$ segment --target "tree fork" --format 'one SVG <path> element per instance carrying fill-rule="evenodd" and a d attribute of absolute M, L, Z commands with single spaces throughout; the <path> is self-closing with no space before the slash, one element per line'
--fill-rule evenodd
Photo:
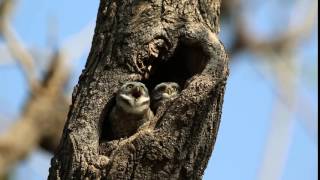
<path fill-rule="evenodd" d="M 219 126 L 225 86 L 228 74 L 228 59 L 223 46 L 217 36 L 219 29 L 218 21 L 220 5 L 220 0 L 151 0 L 147 1 L 139 0 L 101 0 L 96 25 L 92 46 L 85 68 L 73 93 L 71 105 L 59 148 L 51 162 L 49 179 L 195 179 L 201 179 L 213 149 Z M 133 135 L 127 138 L 119 139 L 113 139 L 108 132 L 107 115 L 114 102 L 114 92 L 126 81 L 140 81 L 146 84 L 150 91 L 158 83 L 166 81 L 176 81 L 183 89 L 178 98 L 159 107 L 154 118 L 145 124 Z"/>

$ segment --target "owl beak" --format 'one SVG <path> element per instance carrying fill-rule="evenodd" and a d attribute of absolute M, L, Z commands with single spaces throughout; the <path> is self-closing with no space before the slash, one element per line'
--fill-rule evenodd
<path fill-rule="evenodd" d="M 133 97 L 137 99 L 138 98 L 142 95 L 142 87 L 137 87 L 133 90 L 132 95 Z"/>

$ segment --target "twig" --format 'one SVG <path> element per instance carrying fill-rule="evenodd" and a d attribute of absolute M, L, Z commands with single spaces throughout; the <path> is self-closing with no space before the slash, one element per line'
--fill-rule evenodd
<path fill-rule="evenodd" d="M 8 20 L 9 19 L 9 15 L 11 10 L 12 2 L 11 0 L 4 0 L 0 5 L 2 11 L 0 15 L 0 32 L 6 42 L 9 49 L 11 53 L 19 62 L 19 64 L 23 70 L 23 71 L 28 82 L 32 93 L 35 93 L 39 88 L 40 87 L 39 82 L 36 77 L 36 72 L 32 55 L 26 50 L 22 42 L 18 40 L 17 36 L 10 24 Z"/>
<path fill-rule="evenodd" d="M 313 0 L 309 7 L 308 13 L 305 17 L 304 21 L 301 22 L 294 26 L 288 26 L 280 35 L 275 38 L 268 40 L 262 40 L 254 36 L 250 32 L 250 31 L 246 28 L 250 26 L 246 23 L 245 19 L 246 19 L 242 12 L 240 12 L 239 8 L 228 7 L 237 14 L 235 21 L 236 22 L 235 26 L 236 32 L 236 38 L 234 45 L 235 46 L 231 48 L 231 52 L 235 53 L 242 49 L 250 49 L 257 52 L 263 52 L 267 49 L 271 49 L 270 48 L 278 50 L 282 48 L 286 48 L 286 46 L 294 46 L 301 39 L 308 36 L 314 26 L 316 22 L 315 19 L 317 16 L 318 9 L 317 8 L 318 1 Z M 231 2 L 226 5 L 233 5 Z"/>
<path fill-rule="evenodd" d="M 257 179 L 261 180 L 278 179 L 282 178 L 283 171 L 287 161 L 288 153 L 293 137 L 293 115 L 291 112 L 295 110 L 297 101 L 296 96 L 295 88 L 296 82 L 296 77 L 291 75 L 289 71 L 284 70 L 289 66 L 295 66 L 291 54 L 284 52 L 282 57 L 277 57 L 280 59 L 275 61 L 274 68 L 277 79 L 278 86 L 278 91 L 281 97 L 286 100 L 287 104 L 288 105 L 284 106 L 282 101 L 277 101 L 273 107 L 273 114 L 270 131 L 269 131 L 262 162 L 259 170 Z M 286 59 L 287 64 L 284 67 L 280 60 Z"/>
<path fill-rule="evenodd" d="M 40 145 L 46 149 L 53 152 L 58 145 L 68 110 L 69 105 L 63 93 L 64 88 L 70 76 L 70 66 L 66 65 L 67 61 L 65 53 L 67 51 L 58 49 L 52 57 L 51 62 L 46 71 L 45 76 L 38 91 L 32 96 L 30 96 L 24 108 L 24 111 L 21 117 L 7 132 L 4 136 L 0 136 L 0 175 L 6 172 L 18 162 L 26 156 L 33 150 Z M 84 53 L 79 51 L 76 53 Z M 78 43 L 78 40 L 73 42 Z"/>

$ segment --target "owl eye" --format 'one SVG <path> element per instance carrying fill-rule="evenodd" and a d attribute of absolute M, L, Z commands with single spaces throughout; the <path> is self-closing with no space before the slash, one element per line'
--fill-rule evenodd
<path fill-rule="evenodd" d="M 162 86 L 158 88 L 158 92 L 159 91 L 161 92 L 166 91 L 166 87 L 164 86 Z"/>
<path fill-rule="evenodd" d="M 127 84 L 127 89 L 132 89 L 133 87 L 132 83 L 131 85 L 130 83 L 128 86 Z"/>
<path fill-rule="evenodd" d="M 146 92 L 148 90 L 144 89 L 146 88 L 142 86 L 140 87 L 143 92 Z"/>
<path fill-rule="evenodd" d="M 166 91 L 166 93 L 170 95 L 172 93 L 172 89 L 170 88 L 169 87 Z"/>
<path fill-rule="evenodd" d="M 172 87 L 172 89 L 173 91 L 177 91 L 177 88 L 176 87 Z"/>

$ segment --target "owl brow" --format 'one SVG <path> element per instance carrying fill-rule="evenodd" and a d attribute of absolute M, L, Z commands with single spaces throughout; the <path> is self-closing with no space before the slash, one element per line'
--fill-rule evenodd
<path fill-rule="evenodd" d="M 145 90 L 143 91 L 148 92 L 148 89 L 144 86 L 140 86 Z"/>
<path fill-rule="evenodd" d="M 165 91 L 166 90 L 166 86 L 161 86 L 157 88 L 159 89 L 157 90 L 161 91 Z"/>
<path fill-rule="evenodd" d="M 180 90 L 180 86 L 175 84 L 174 86 L 173 86 L 176 91 L 179 91 Z"/>

